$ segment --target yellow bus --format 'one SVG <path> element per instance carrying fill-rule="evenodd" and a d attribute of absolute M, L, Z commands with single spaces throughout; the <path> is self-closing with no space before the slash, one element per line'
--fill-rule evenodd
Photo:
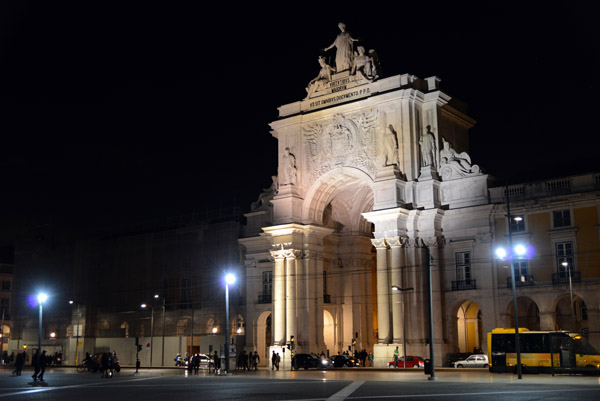
<path fill-rule="evenodd" d="M 600 373 L 600 353 L 579 333 L 574 333 L 566 331 L 530 331 L 525 328 L 518 328 L 521 357 L 521 367 L 523 373 L 549 373 L 553 372 L 586 373 Z M 515 343 L 515 328 L 497 328 L 487 335 L 487 343 L 490 372 L 516 372 L 517 358 Z"/>

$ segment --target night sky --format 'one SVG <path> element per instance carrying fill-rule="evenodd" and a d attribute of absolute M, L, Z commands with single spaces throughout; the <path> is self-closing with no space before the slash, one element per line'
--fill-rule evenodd
<path fill-rule="evenodd" d="M 318 52 L 332 43 L 338 32 L 337 23 L 342 20 L 367 49 L 377 50 L 385 77 L 409 72 L 419 77 L 439 76 L 443 90 L 469 104 L 470 115 L 479 122 L 471 132 L 471 160 L 504 183 L 597 171 L 598 55 L 598 25 L 593 11 L 572 1 L 553 6 L 546 2 L 538 7 L 519 2 L 480 2 L 464 6 L 449 2 L 394 2 L 393 8 L 366 1 L 358 5 L 293 2 L 293 10 L 263 6 L 254 1 L 240 6 L 226 1 L 209 9 L 196 2 L 30 2 L 22 0 L 0 3 L 0 176 L 2 180 L 0 245 L 28 224 L 60 221 L 79 228 L 155 219 L 236 204 L 246 211 L 277 170 L 276 140 L 270 136 L 268 123 L 277 119 L 277 106 L 303 99 L 307 82 L 318 74 Z"/>

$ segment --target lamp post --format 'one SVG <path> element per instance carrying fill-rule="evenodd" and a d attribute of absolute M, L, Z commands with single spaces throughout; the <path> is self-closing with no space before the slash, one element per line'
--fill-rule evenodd
<path fill-rule="evenodd" d="M 150 346 L 150 366 L 153 366 L 152 359 L 153 361 L 153 306 L 151 306 L 151 328 L 150 326 L 151 331 L 150 335 L 151 339 Z M 142 305 L 141 303 L 141 308 L 144 309 L 147 307 L 147 304 L 143 303 Z"/>
<path fill-rule="evenodd" d="M 38 355 L 41 355 L 41 347 L 42 329 L 43 303 L 48 299 L 47 294 L 43 293 L 39 293 L 37 297 L 39 308 L 39 322 L 38 329 Z"/>
<path fill-rule="evenodd" d="M 406 342 L 406 315 L 405 306 L 404 293 L 411 292 L 414 290 L 412 287 L 408 288 L 401 288 L 397 286 L 393 285 L 391 290 L 400 292 L 402 299 L 402 304 L 403 326 L 402 334 L 403 348 L 403 355 L 404 359 L 403 368 L 407 368 Z"/>
<path fill-rule="evenodd" d="M 162 352 L 161 365 L 164 366 L 164 360 L 165 340 L 165 315 L 166 301 L 166 297 L 163 297 L 162 302 Z M 158 294 L 157 293 L 154 297 L 155 299 L 159 298 Z"/>
<path fill-rule="evenodd" d="M 229 372 L 229 343 L 230 339 L 229 316 L 229 285 L 233 285 L 236 281 L 236 277 L 232 273 L 228 273 L 225 277 L 225 290 L 226 288 L 225 295 L 225 337 L 226 341 L 225 348 L 225 370 L 228 375 Z"/>
<path fill-rule="evenodd" d="M 576 331 L 575 321 L 574 310 L 574 305 L 572 287 L 572 282 L 571 267 L 567 261 L 564 261 L 560 264 L 565 267 L 568 273 L 569 284 L 570 302 L 571 319 L 572 327 L 572 331 Z"/>
<path fill-rule="evenodd" d="M 526 250 L 523 245 L 518 245 L 513 249 L 512 239 L 511 216 L 510 209 L 509 192 L 508 187 L 505 187 L 507 206 L 508 232 L 509 244 L 508 252 L 502 248 L 498 248 L 496 254 L 500 259 L 504 259 L 508 254 L 509 267 L 511 274 L 511 278 L 513 302 L 513 307 L 515 330 L 515 343 L 517 359 L 517 371 L 518 379 L 522 379 L 521 358 L 519 335 L 518 312 L 516 293 L 516 286 L 513 262 L 513 252 L 520 256 L 524 256 Z"/>
<path fill-rule="evenodd" d="M 78 350 L 79 342 L 80 322 L 80 303 L 72 300 L 71 301 L 70 299 L 69 304 L 74 305 L 72 304 L 77 303 L 77 318 L 76 335 L 76 339 L 75 358 L 75 365 L 78 365 Z"/>

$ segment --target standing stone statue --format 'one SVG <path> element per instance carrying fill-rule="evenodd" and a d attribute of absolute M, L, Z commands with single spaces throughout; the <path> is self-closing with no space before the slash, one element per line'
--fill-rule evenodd
<path fill-rule="evenodd" d="M 431 127 L 429 124 L 427 127 L 427 132 L 423 133 L 420 138 L 419 142 L 421 153 L 421 167 L 431 166 L 435 168 L 435 155 L 436 151 L 435 138 L 434 134 L 431 131 Z"/>
<path fill-rule="evenodd" d="M 280 180 L 280 185 L 295 185 L 297 180 L 296 161 L 294 155 L 290 153 L 290 149 L 286 148 L 283 156 L 279 174 Z"/>
<path fill-rule="evenodd" d="M 320 71 L 317 77 L 311 80 L 308 85 L 306 89 L 307 95 L 306 99 L 310 98 L 316 90 L 317 91 L 326 88 L 328 83 L 331 81 L 331 75 L 334 71 L 334 69 L 325 63 L 325 58 L 321 56 L 317 59 L 321 67 Z"/>
<path fill-rule="evenodd" d="M 397 135 L 390 124 L 385 130 L 383 137 L 384 152 L 384 156 L 383 165 L 385 166 L 398 164 L 397 151 Z"/>
<path fill-rule="evenodd" d="M 350 33 L 346 31 L 346 25 L 341 22 L 338 25 L 340 32 L 335 40 L 331 45 L 324 49 L 326 52 L 336 46 L 336 57 L 335 61 L 336 65 L 336 71 L 339 72 L 350 69 L 353 64 L 353 59 L 354 55 L 353 50 L 353 43 L 359 40 L 352 38 Z"/>

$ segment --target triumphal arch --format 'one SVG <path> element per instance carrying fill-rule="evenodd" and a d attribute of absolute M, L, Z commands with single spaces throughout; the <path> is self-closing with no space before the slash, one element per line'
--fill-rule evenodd
<path fill-rule="evenodd" d="M 443 272 L 444 224 L 449 224 L 447 215 L 454 209 L 488 204 L 487 178 L 468 156 L 468 131 L 476 122 L 466 114 L 465 105 L 441 90 L 439 78 L 434 76 L 422 79 L 408 73 L 383 78 L 375 50 L 363 48 L 340 23 L 340 33 L 328 50 L 335 53 L 335 62 L 325 54 L 315 61 L 316 77 L 307 84 L 307 98 L 279 107 L 279 119 L 271 123 L 271 133 L 278 141 L 279 158 L 278 175 L 252 206 L 245 235 L 240 241 L 245 251 L 246 285 L 246 345 L 259 351 L 261 357 L 269 359 L 273 351 L 288 359 L 291 351 L 282 349 L 293 339 L 296 352 L 335 353 L 353 349 L 373 351 L 376 366 L 385 366 L 397 346 L 401 352 L 408 341 L 411 354 L 427 356 L 429 310 L 427 273 L 431 255 L 435 344 L 437 352 L 445 352 L 445 308 L 441 286 Z M 455 217 L 454 226 L 460 226 L 460 217 Z"/>

